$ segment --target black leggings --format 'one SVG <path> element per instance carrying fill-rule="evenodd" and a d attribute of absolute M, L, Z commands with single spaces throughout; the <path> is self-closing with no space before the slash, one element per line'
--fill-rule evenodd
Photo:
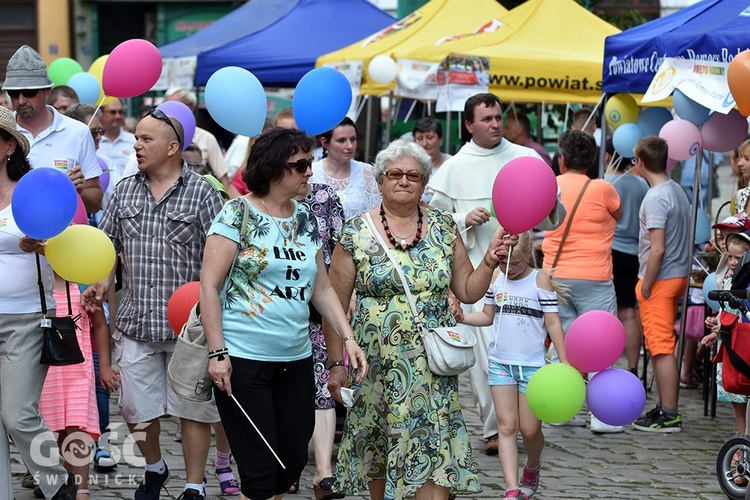
<path fill-rule="evenodd" d="M 282 468 L 276 459 L 237 405 L 224 391 L 214 389 L 217 407 L 236 461 L 243 495 L 251 499 L 266 499 L 286 492 L 299 477 L 307 462 L 309 441 L 313 434 L 315 418 L 315 390 L 312 357 L 292 362 L 270 362 L 250 360 L 232 357 L 232 370 L 231 382 L 233 395 L 266 439 L 286 468 Z"/>

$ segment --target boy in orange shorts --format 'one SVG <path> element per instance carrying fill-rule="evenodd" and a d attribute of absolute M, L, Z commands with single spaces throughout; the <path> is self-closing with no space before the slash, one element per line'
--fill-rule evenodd
<path fill-rule="evenodd" d="M 634 148 L 637 173 L 648 181 L 650 187 L 640 207 L 639 262 L 639 280 L 636 289 L 646 347 L 651 355 L 658 396 L 657 406 L 633 423 L 635 429 L 654 432 L 681 432 L 682 420 L 677 407 L 679 376 L 675 351 L 676 339 L 673 327 L 679 301 L 688 283 L 690 251 L 689 232 L 690 203 L 681 187 L 670 179 L 666 171 L 668 146 L 665 140 L 654 136 L 647 136 L 640 140 Z"/>

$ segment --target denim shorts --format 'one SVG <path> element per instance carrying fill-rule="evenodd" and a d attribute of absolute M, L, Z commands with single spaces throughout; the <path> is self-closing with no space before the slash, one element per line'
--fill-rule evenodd
<path fill-rule="evenodd" d="M 528 382 L 532 376 L 540 367 L 504 364 L 491 361 L 489 363 L 489 375 L 488 380 L 490 386 L 503 386 L 514 385 L 518 386 L 518 391 L 525 394 Z"/>

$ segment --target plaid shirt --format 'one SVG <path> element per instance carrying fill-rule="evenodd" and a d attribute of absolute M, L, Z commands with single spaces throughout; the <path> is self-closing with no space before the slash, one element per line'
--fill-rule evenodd
<path fill-rule="evenodd" d="M 177 338 L 167 322 L 167 303 L 175 290 L 186 283 L 199 280 L 206 235 L 214 218 L 221 209 L 223 202 L 221 194 L 209 181 L 183 167 L 181 175 L 160 200 L 155 200 L 147 176 L 141 172 L 119 182 L 98 227 L 111 238 L 116 250 L 122 252 L 124 263 L 124 293 L 115 321 L 116 328 L 126 335 L 139 341 L 160 342 Z"/>

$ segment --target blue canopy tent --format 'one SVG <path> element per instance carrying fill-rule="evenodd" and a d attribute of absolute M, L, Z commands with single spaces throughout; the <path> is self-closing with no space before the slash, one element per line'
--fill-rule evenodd
<path fill-rule="evenodd" d="M 314 70 L 316 59 L 320 56 L 355 42 L 392 24 L 396 20 L 366 0 L 251 0 L 245 4 L 207 28 L 185 39 L 160 47 L 162 57 L 183 57 L 197 55 L 195 85 L 204 86 L 214 72 L 226 66 L 237 66 L 249 70 L 266 86 L 294 86 L 307 71 Z"/>
<path fill-rule="evenodd" d="M 704 0 L 669 15 L 608 37 L 605 41 L 603 75 L 603 91 L 609 93 L 630 92 L 644 94 L 665 57 L 682 57 L 692 59 L 729 62 L 733 56 L 750 47 L 750 7 L 747 0 Z"/>

